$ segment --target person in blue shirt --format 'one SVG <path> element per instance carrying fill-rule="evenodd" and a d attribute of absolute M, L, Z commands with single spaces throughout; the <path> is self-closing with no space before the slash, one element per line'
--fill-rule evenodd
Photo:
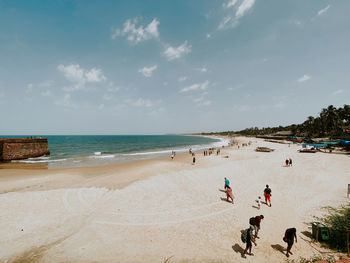
<path fill-rule="evenodd" d="M 229 184 L 231 183 L 229 181 L 225 176 L 224 180 L 225 178 L 225 184 L 224 188 L 226 189 L 230 187 Z"/>

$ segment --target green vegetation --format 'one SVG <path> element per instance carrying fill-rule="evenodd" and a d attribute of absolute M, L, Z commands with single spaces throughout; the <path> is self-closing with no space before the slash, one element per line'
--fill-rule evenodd
<path fill-rule="evenodd" d="M 347 205 L 339 207 L 341 208 L 326 207 L 328 214 L 320 218 L 316 218 L 329 227 L 330 233 L 330 239 L 326 242 L 330 247 L 339 251 L 345 252 L 347 249 L 346 245 L 347 245 L 346 239 L 347 237 L 346 230 L 350 230 L 350 203 Z"/>
<path fill-rule="evenodd" d="M 247 136 L 266 135 L 273 134 L 277 132 L 285 131 L 289 131 L 295 136 L 302 136 L 311 138 L 314 137 L 325 137 L 345 139 L 350 139 L 350 105 L 344 105 L 344 107 L 335 108 L 332 104 L 326 108 L 322 109 L 318 117 L 309 116 L 306 121 L 301 124 L 293 124 L 288 126 L 270 127 L 260 129 L 256 127 L 252 128 L 248 128 L 240 131 L 231 131 L 212 133 L 208 134 L 230 135 L 237 134 Z"/>

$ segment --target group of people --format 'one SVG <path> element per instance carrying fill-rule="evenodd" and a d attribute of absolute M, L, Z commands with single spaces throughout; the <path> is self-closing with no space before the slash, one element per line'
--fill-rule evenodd
<path fill-rule="evenodd" d="M 203 153 L 204 156 L 207 156 L 213 154 L 215 150 L 215 148 L 209 148 L 208 150 L 204 150 Z M 219 149 L 221 148 L 217 148 L 216 150 L 216 154 L 219 155 L 221 150 Z"/>
<path fill-rule="evenodd" d="M 256 239 L 259 239 L 258 233 L 260 229 L 261 220 L 265 218 L 262 214 L 254 217 L 250 218 L 249 223 L 249 228 L 244 231 L 243 232 L 241 237 L 242 241 L 246 243 L 246 247 L 242 254 L 243 258 L 248 252 L 248 255 L 253 255 L 251 252 L 253 243 L 257 247 Z M 289 257 L 290 254 L 292 254 L 291 249 L 294 243 L 294 238 L 297 243 L 296 228 L 288 228 L 285 232 L 283 239 L 287 244 L 286 256 Z M 229 180 L 225 176 L 224 180 L 225 184 L 224 186 L 226 194 L 226 201 L 230 202 L 234 203 L 234 198 L 230 184 Z M 267 183 L 264 190 L 265 204 L 271 208 L 271 194 L 272 190 Z M 261 203 L 261 197 L 259 196 L 257 201 L 258 203 L 258 209 L 260 209 Z"/>
<path fill-rule="evenodd" d="M 292 159 L 290 158 L 288 159 L 287 160 L 286 158 L 285 163 L 287 167 L 289 166 L 292 166 Z"/>
<path fill-rule="evenodd" d="M 242 241 L 246 243 L 246 247 L 244 251 L 242 256 L 245 257 L 245 256 L 249 250 L 249 255 L 252 255 L 251 251 L 252 249 L 252 244 L 253 242 L 256 247 L 257 245 L 257 244 L 255 240 L 259 238 L 258 235 L 258 233 L 260 229 L 260 224 L 262 219 L 264 219 L 264 216 L 262 215 L 258 215 L 260 216 L 256 216 L 249 219 L 249 228 L 242 233 Z"/>

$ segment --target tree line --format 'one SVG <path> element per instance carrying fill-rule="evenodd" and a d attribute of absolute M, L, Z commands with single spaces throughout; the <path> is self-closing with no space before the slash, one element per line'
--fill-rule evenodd
<path fill-rule="evenodd" d="M 317 117 L 310 116 L 301 124 L 294 124 L 286 126 L 270 127 L 265 127 L 260 129 L 257 127 L 248 128 L 243 130 L 237 131 L 230 131 L 210 133 L 202 133 L 203 135 L 208 134 L 231 135 L 237 134 L 247 136 L 268 135 L 283 131 L 290 131 L 292 136 L 300 136 L 312 138 L 319 137 L 329 137 L 333 139 L 339 138 L 340 139 L 350 139 L 350 105 L 345 105 L 342 107 L 337 108 L 332 105 L 328 106 L 327 108 L 323 108 Z"/>

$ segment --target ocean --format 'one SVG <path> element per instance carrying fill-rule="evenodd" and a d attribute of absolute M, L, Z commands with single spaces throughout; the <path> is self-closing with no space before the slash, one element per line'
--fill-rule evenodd
<path fill-rule="evenodd" d="M 197 136 L 171 135 L 71 135 L 49 136 L 41 135 L 46 138 L 47 137 L 51 155 L 21 160 L 12 161 L 12 163 L 33 164 L 42 164 L 46 166 L 50 169 L 79 167 L 94 166 L 105 166 L 141 160 L 160 158 L 170 156 L 171 152 L 174 151 L 179 154 L 187 152 L 190 148 L 196 151 L 211 147 L 220 147 L 228 144 L 228 141 L 223 140 Z M 29 137 L 27 136 L 0 136 L 2 138 Z"/>

